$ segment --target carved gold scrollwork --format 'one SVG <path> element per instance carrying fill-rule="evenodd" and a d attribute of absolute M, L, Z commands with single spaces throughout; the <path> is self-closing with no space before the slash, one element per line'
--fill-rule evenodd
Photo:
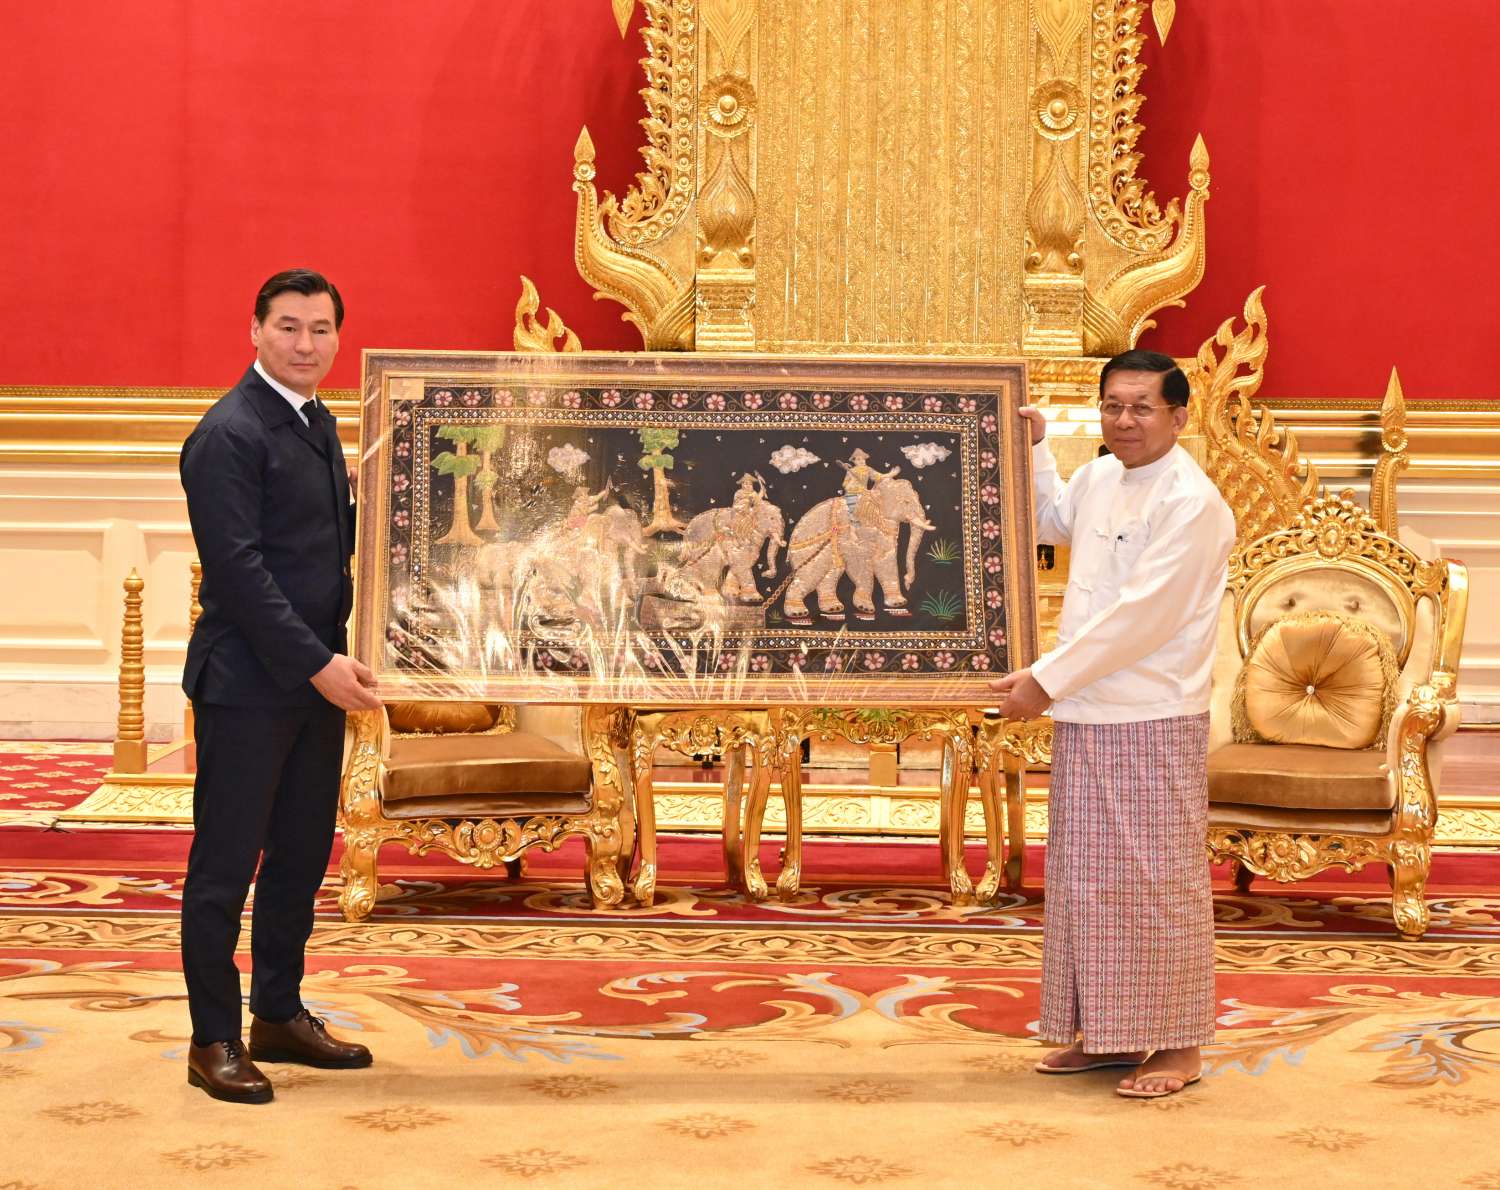
<path fill-rule="evenodd" d="M 692 201 L 694 152 L 693 111 L 695 102 L 697 41 L 693 0 L 641 0 L 648 20 L 642 31 L 648 54 L 640 61 L 648 83 L 640 92 L 648 112 L 642 123 L 648 142 L 640 150 L 647 166 L 617 207 L 606 201 L 606 216 L 611 237 L 624 246 L 640 247 L 662 238 L 686 213 Z"/>
<path fill-rule="evenodd" d="M 1133 252 L 1159 253 L 1170 243 L 1182 209 L 1175 199 L 1162 210 L 1145 181 L 1136 177 L 1141 158 L 1134 147 L 1144 127 L 1135 119 L 1145 99 L 1137 88 L 1145 68 L 1137 60 L 1145 40 L 1138 27 L 1147 5 L 1139 0 L 1095 0 L 1089 191 L 1099 225 L 1114 243 Z"/>
<path fill-rule="evenodd" d="M 1256 873 L 1283 882 L 1303 880 L 1329 867 L 1338 866 L 1352 873 L 1371 860 L 1383 858 L 1384 840 L 1377 836 L 1262 831 L 1238 828 L 1214 828 L 1209 831 L 1208 847 L 1216 861 L 1235 860 Z"/>

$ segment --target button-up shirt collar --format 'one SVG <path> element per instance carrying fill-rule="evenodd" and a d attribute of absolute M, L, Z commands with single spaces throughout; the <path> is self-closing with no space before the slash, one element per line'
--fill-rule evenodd
<path fill-rule="evenodd" d="M 305 425 L 310 425 L 306 406 L 316 405 L 316 396 L 307 398 L 289 388 L 271 376 L 257 358 L 253 365 L 255 370 L 267 384 L 283 397 L 289 403 Z"/>

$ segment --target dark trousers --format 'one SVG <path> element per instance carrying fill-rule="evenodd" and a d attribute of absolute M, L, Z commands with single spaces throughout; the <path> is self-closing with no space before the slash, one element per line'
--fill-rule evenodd
<path fill-rule="evenodd" d="M 263 1020 L 282 1021 L 299 1013 L 305 944 L 312 930 L 314 899 L 327 868 L 335 824 L 345 713 L 325 701 L 308 708 L 271 709 L 224 706 L 194 702 L 197 767 L 194 792 L 194 835 L 185 880 L 182 911 L 182 955 L 195 1045 L 241 1037 L 241 998 L 239 974 L 234 959 L 244 905 L 252 879 L 257 883 L 252 918 L 250 1009 Z"/>

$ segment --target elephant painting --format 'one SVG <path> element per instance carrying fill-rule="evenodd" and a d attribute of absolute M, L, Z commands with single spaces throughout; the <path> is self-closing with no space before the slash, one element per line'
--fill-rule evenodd
<path fill-rule="evenodd" d="M 843 619 L 845 610 L 836 590 L 846 574 L 854 584 L 853 607 L 856 619 L 874 619 L 874 584 L 879 582 L 884 610 L 891 615 L 909 615 L 898 569 L 897 554 L 901 525 L 911 526 L 905 555 L 904 580 L 908 588 L 914 582 L 916 561 L 923 534 L 933 529 L 914 486 L 906 479 L 882 478 L 856 501 L 852 514 L 843 496 L 825 500 L 811 508 L 798 522 L 789 538 L 788 559 L 792 571 L 783 606 L 788 621 L 798 625 L 812 622 L 805 600 L 815 590 L 819 614 L 828 619 Z"/>
<path fill-rule="evenodd" d="M 777 550 L 785 546 L 783 514 L 777 506 L 763 499 L 755 499 L 742 508 L 711 508 L 692 518 L 684 534 L 681 561 L 682 570 L 696 581 L 703 592 L 717 592 L 726 599 L 748 604 L 758 603 L 761 598 L 752 567 L 765 549 L 766 564 L 762 573 L 767 577 L 774 575 L 777 567 Z"/>
<path fill-rule="evenodd" d="M 524 589 L 530 612 L 548 622 L 591 620 L 605 589 L 632 599 L 639 588 L 638 561 L 646 549 L 641 521 L 630 509 L 614 506 L 581 518 L 581 526 L 555 528 L 529 540 L 492 542 L 476 550 L 472 570 L 482 592 L 492 592 L 494 622 L 509 626 L 514 621 L 516 596 Z"/>

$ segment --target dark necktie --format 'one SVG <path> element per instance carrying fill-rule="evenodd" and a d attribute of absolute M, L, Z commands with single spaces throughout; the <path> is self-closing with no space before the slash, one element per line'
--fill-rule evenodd
<path fill-rule="evenodd" d="M 320 432 L 333 421 L 332 415 L 314 398 L 306 401 L 301 407 L 301 411 L 306 417 L 309 428 Z"/>

